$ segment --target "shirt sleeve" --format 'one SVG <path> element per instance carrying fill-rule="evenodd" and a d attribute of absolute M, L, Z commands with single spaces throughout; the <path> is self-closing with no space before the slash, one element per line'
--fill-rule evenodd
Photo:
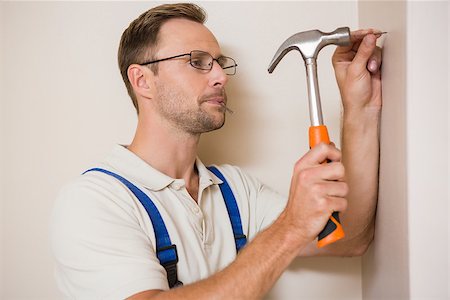
<path fill-rule="evenodd" d="M 66 297 L 80 299 L 123 299 L 146 290 L 168 290 L 166 272 L 159 262 L 150 239 L 141 226 L 132 199 L 131 192 L 119 183 L 108 181 L 100 175 L 94 175 L 86 174 L 76 181 L 63 188 L 58 197 L 54 208 L 51 225 L 51 235 L 52 247 L 56 262 L 56 277 L 59 287 Z"/>

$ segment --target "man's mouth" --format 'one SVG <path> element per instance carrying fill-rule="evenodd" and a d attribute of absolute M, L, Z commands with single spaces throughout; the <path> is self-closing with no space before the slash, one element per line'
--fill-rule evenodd
<path fill-rule="evenodd" d="M 212 97 L 205 99 L 205 103 L 206 102 L 219 105 L 224 106 L 226 105 L 226 103 L 223 97 L 222 96 L 218 96 L 216 97 Z"/>
<path fill-rule="evenodd" d="M 229 108 L 226 106 L 227 100 L 227 98 L 225 94 L 224 93 L 220 93 L 220 94 L 209 95 L 204 97 L 201 102 L 205 102 L 209 104 L 221 106 L 222 107 L 231 114 L 234 112 Z"/>

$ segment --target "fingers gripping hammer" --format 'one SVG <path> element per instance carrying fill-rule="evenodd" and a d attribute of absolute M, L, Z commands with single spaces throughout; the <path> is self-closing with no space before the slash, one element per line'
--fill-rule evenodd
<path fill-rule="evenodd" d="M 305 62 L 307 83 L 309 102 L 309 109 L 311 124 L 309 131 L 309 144 L 311 148 L 322 142 L 329 144 L 330 142 L 327 129 L 323 122 L 317 74 L 317 57 L 320 50 L 324 47 L 331 44 L 343 46 L 350 46 L 350 31 L 348 27 L 341 27 L 330 33 L 325 33 L 318 30 L 314 30 L 297 33 L 288 38 L 280 47 L 269 65 L 268 72 L 272 73 L 278 64 L 285 55 L 292 50 L 298 50 L 301 54 Z M 333 212 L 325 227 L 318 237 L 318 247 L 323 247 L 336 241 L 344 237 L 345 235 L 339 220 L 338 212 Z"/>

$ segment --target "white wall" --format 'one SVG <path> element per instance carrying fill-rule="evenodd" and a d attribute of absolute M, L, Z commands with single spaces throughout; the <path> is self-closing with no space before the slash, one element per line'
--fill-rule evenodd
<path fill-rule="evenodd" d="M 448 66 L 449 40 L 448 22 L 449 24 L 448 1 L 430 3 L 422 2 L 412 2 L 407 4 L 407 38 L 407 75 L 407 141 L 409 238 L 410 294 L 412 299 L 449 299 L 447 284 L 449 267 L 447 259 L 449 250 L 447 237 L 448 219 L 447 210 L 449 200 L 448 187 L 449 183 L 447 154 L 449 149 L 448 144 L 449 132 L 448 125 L 448 104 L 449 100 L 448 85 L 449 70 Z"/>
<path fill-rule="evenodd" d="M 60 186 L 84 170 L 107 153 L 114 143 L 130 143 L 137 119 L 120 77 L 116 61 L 116 53 L 120 35 L 129 22 L 154 4 L 146 2 L 47 2 L 35 3 L 5 2 L 0 5 L 5 10 L 0 22 L 5 30 L 1 38 L 0 77 L 4 88 L 1 92 L 1 106 L 4 110 L 0 120 L 2 151 L 0 159 L 3 191 L 0 202 L 4 209 L 1 216 L 1 241 L 3 246 L 1 254 L 2 289 L 0 295 L 1 299 L 60 299 L 53 278 L 52 263 L 48 242 L 48 221 L 53 201 Z M 229 162 L 241 165 L 247 170 L 283 193 L 287 193 L 293 162 L 307 150 L 307 129 L 309 125 L 304 67 L 299 53 L 292 53 L 285 57 L 272 75 L 268 75 L 266 69 L 277 48 L 288 36 L 299 31 L 317 28 L 327 31 L 346 25 L 356 29 L 356 2 L 209 2 L 202 3 L 209 13 L 208 25 L 220 40 L 225 53 L 236 58 L 239 64 L 238 75 L 231 80 L 229 87 L 229 105 L 236 111 L 221 131 L 205 136 L 202 142 L 201 155 L 206 162 Z M 300 295 L 308 299 L 361 299 L 360 259 L 323 259 L 297 259 L 268 297 L 274 299 L 298 299 Z M 319 60 L 319 71 L 325 118 L 333 141 L 339 142 L 339 96 L 330 62 L 333 46 L 322 50 Z"/>
<path fill-rule="evenodd" d="M 4 168 L 2 160 L 3 154 L 3 141 L 2 141 L 5 136 L 3 129 L 2 119 L 4 115 L 3 102 L 3 80 L 2 63 L 3 41 L 3 24 L 2 20 L 4 19 L 3 14 L 3 4 L 4 3 L 0 2 L 0 98 L 0 138 L 1 136 L 0 143 L 0 235 L 2 232 L 3 206 L 4 192 L 3 188 L 4 182 L 4 175 L 3 168 Z M 3 263 L 3 256 L 4 239 L 0 237 L 0 270 L 4 270 Z M 3 291 L 3 273 L 4 272 L 0 271 L 0 291 Z"/>
<path fill-rule="evenodd" d="M 400 300 L 409 298 L 408 241 L 408 225 L 406 177 L 407 171 L 405 154 L 407 146 L 406 141 L 406 71 L 406 11 L 406 3 L 402 1 L 382 2 L 360 1 L 359 6 L 359 22 L 361 27 L 372 26 L 388 32 L 383 47 L 383 104 L 380 133 L 381 137 L 380 148 L 380 179 L 378 207 L 374 242 L 368 252 L 363 258 L 362 269 L 363 299 L 385 299 Z"/>
<path fill-rule="evenodd" d="M 449 299 L 449 269 L 448 242 L 449 238 L 448 207 L 449 194 L 448 159 L 448 140 L 449 136 L 448 117 L 448 76 L 449 6 L 448 1 L 432 2 L 372 2 L 360 1 L 359 6 L 360 25 L 372 24 L 388 32 L 385 45 L 383 73 L 383 109 L 381 131 L 380 191 L 375 242 L 363 261 L 363 299 Z"/>

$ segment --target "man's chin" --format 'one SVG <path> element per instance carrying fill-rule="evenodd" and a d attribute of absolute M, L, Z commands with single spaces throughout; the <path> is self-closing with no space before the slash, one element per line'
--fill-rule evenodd
<path fill-rule="evenodd" d="M 205 132 L 209 132 L 214 131 L 220 129 L 224 126 L 225 122 L 225 117 L 224 115 L 223 121 L 213 124 L 212 124 L 206 128 L 205 127 Z"/>
<path fill-rule="evenodd" d="M 204 133 L 209 132 L 217 130 L 223 127 L 225 123 L 225 113 L 221 113 L 223 114 L 218 118 L 216 118 L 212 120 L 209 121 L 211 122 L 206 122 L 209 124 L 205 124 L 204 122 Z"/>

